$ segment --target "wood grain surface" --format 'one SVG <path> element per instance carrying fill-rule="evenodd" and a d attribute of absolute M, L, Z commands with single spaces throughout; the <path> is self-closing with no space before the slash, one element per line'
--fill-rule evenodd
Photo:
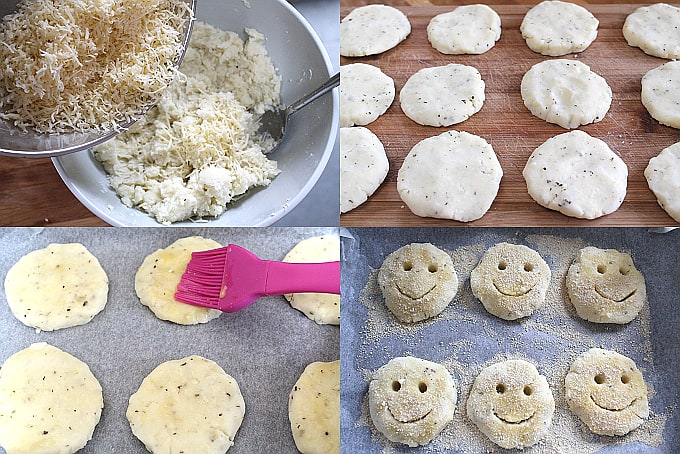
<path fill-rule="evenodd" d="M 534 117 L 523 104 L 520 93 L 521 78 L 532 65 L 549 58 L 533 52 L 528 48 L 518 28 L 529 6 L 522 4 L 491 5 L 502 18 L 502 36 L 493 49 L 482 55 L 444 55 L 432 48 L 427 39 L 426 27 L 433 16 L 452 10 L 453 6 L 427 6 L 439 2 L 410 0 L 390 3 L 399 5 L 411 22 L 412 31 L 408 38 L 397 47 L 380 55 L 357 58 L 341 58 L 341 65 L 359 62 L 375 65 L 395 80 L 397 95 L 389 111 L 368 126 L 383 141 L 390 163 L 390 170 L 384 183 L 365 204 L 341 216 L 341 226 L 451 226 L 462 225 L 485 226 L 672 226 L 679 225 L 660 208 L 643 175 L 649 160 L 664 148 L 680 140 L 680 131 L 657 123 L 640 102 L 641 78 L 649 70 L 662 64 L 665 60 L 646 55 L 639 49 L 628 46 L 622 34 L 622 27 L 626 16 L 640 5 L 602 4 L 586 6 L 600 20 L 598 37 L 592 45 L 582 53 L 559 57 L 580 60 L 606 79 L 614 92 L 610 111 L 600 123 L 580 127 L 583 131 L 606 142 L 627 164 L 629 173 L 627 195 L 621 207 L 615 213 L 593 220 L 583 220 L 569 217 L 538 205 L 528 194 L 522 171 L 531 152 L 547 139 L 568 130 Z M 396 176 L 405 156 L 418 141 L 453 129 L 465 131 L 482 136 L 493 145 L 504 172 L 498 195 L 490 209 L 481 219 L 468 223 L 414 216 L 401 200 L 396 189 Z M 462 123 L 446 128 L 420 126 L 407 118 L 399 108 L 398 93 L 408 78 L 421 68 L 448 64 L 459 63 L 477 67 L 486 83 L 486 100 L 481 111 Z M 341 19 L 354 7 L 368 2 L 342 0 Z"/>

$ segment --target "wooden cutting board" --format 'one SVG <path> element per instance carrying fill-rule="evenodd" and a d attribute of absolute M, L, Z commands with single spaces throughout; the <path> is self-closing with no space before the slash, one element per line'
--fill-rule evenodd
<path fill-rule="evenodd" d="M 341 65 L 359 62 L 374 65 L 394 79 L 397 93 L 394 103 L 382 117 L 367 126 L 380 138 L 384 145 L 390 162 L 390 170 L 384 183 L 365 204 L 341 216 L 341 226 L 451 226 L 462 225 L 485 226 L 671 226 L 679 225 L 660 208 L 643 175 L 650 158 L 656 156 L 662 149 L 680 141 L 680 130 L 660 125 L 648 113 L 640 101 L 641 78 L 649 70 L 667 61 L 646 55 L 639 49 L 628 46 L 622 34 L 622 26 L 627 15 L 641 5 L 589 5 L 588 9 L 600 20 L 598 38 L 583 53 L 559 57 L 579 60 L 606 79 L 613 92 L 613 101 L 608 114 L 601 122 L 581 127 L 583 131 L 606 142 L 627 164 L 629 173 L 627 195 L 621 207 L 615 213 L 593 220 L 579 220 L 539 206 L 528 194 L 522 171 L 531 152 L 546 140 L 567 130 L 534 117 L 523 104 L 520 93 L 521 78 L 532 65 L 549 58 L 533 52 L 528 48 L 518 29 L 529 5 L 491 5 L 502 18 L 502 36 L 493 49 L 482 55 L 444 55 L 432 48 L 427 39 L 426 28 L 431 18 L 438 14 L 452 10 L 452 6 L 399 7 L 410 19 L 412 31 L 408 38 L 397 47 L 380 55 L 357 58 L 341 58 Z M 481 219 L 468 223 L 414 216 L 401 200 L 396 189 L 397 172 L 410 149 L 421 140 L 453 129 L 465 131 L 481 136 L 491 143 L 500 161 L 504 174 L 497 197 L 490 209 Z M 446 128 L 437 128 L 418 125 L 403 114 L 398 101 L 399 92 L 408 78 L 420 68 L 458 63 L 474 66 L 479 70 L 486 84 L 486 100 L 481 111 L 462 123 Z M 341 18 L 351 11 L 351 7 L 341 6 Z"/>

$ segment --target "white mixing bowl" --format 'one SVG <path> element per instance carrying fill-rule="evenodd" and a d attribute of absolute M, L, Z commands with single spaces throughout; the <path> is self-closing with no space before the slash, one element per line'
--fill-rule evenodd
<path fill-rule="evenodd" d="M 229 204 L 225 213 L 218 218 L 206 220 L 203 226 L 264 226 L 272 224 L 291 210 L 310 192 L 322 173 L 332 152 L 337 132 L 339 104 L 337 89 L 293 115 L 280 145 L 269 157 L 277 161 L 280 173 L 268 187 L 249 191 L 237 201 Z M 332 75 L 333 65 L 320 39 L 305 19 L 286 0 L 197 0 L 196 18 L 224 30 L 234 31 L 245 37 L 244 28 L 254 28 L 265 36 L 267 49 L 282 80 L 281 93 L 283 103 L 287 105 L 316 88 Z M 72 193 L 91 211 L 103 220 L 115 226 L 159 226 L 159 222 L 142 211 L 124 206 L 108 183 L 106 174 L 89 150 L 53 158 L 53 162 L 59 174 Z M 175 226 L 191 226 L 197 223 L 190 221 L 172 224 Z"/>

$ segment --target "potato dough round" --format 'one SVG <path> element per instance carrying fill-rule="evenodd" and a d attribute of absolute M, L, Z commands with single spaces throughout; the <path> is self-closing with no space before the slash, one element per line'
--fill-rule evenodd
<path fill-rule="evenodd" d="M 308 365 L 295 384 L 289 396 L 289 418 L 293 436 L 297 449 L 303 454 L 340 454 L 340 360 L 332 362 L 315 362 Z"/>
<path fill-rule="evenodd" d="M 352 127 L 348 128 L 340 128 L 340 208 L 341 214 L 350 211 L 365 202 L 378 188 L 383 182 L 389 170 L 389 162 L 382 143 L 376 135 L 366 128 L 360 127 Z"/>
<path fill-rule="evenodd" d="M 395 88 L 393 79 L 385 74 L 377 67 L 361 63 L 356 63 L 341 66 L 340 71 L 341 76 L 340 95 L 340 127 L 350 127 L 356 125 L 366 125 L 376 120 L 380 115 L 384 114 L 393 102 L 395 95 Z"/>
<path fill-rule="evenodd" d="M 680 142 L 664 149 L 658 156 L 651 158 L 644 172 L 646 178 L 650 189 L 655 195 L 659 204 L 676 222 L 680 222 Z"/>
<path fill-rule="evenodd" d="M 440 433 L 453 418 L 457 399 L 457 394 L 454 380 L 446 368 L 440 364 L 413 357 L 396 357 L 378 369 L 370 382 L 368 391 L 370 415 L 375 427 L 391 441 L 406 444 L 411 447 L 427 444 Z"/>
<path fill-rule="evenodd" d="M 628 254 L 612 249 L 605 250 L 590 246 L 580 250 L 568 271 L 566 278 L 566 282 L 569 298 L 574 306 L 578 315 L 585 320 L 597 323 L 610 323 L 623 324 L 628 323 L 636 317 L 641 309 L 646 299 L 646 287 L 643 275 L 635 268 L 632 258 Z"/>
<path fill-rule="evenodd" d="M 438 136 L 427 138 L 415 145 L 405 158 L 397 176 L 397 187 L 400 197 L 417 216 L 440 218 L 468 222 L 482 217 L 489 209 L 498 192 L 503 172 L 492 146 L 483 138 L 466 132 L 448 131 Z"/>
<path fill-rule="evenodd" d="M 457 7 L 452 11 L 440 14 L 432 18 L 428 25 L 427 30 L 428 39 L 433 47 L 443 54 L 481 54 L 491 49 L 499 39 L 501 35 L 501 19 L 495 11 L 486 5 L 478 4 Z"/>
<path fill-rule="evenodd" d="M 203 357 L 193 355 L 182 359 L 164 362 L 155 368 L 142 382 L 138 390 L 130 397 L 126 415 L 133 433 L 146 447 L 151 453 L 192 452 L 223 454 L 234 444 L 234 439 L 245 414 L 245 404 L 237 382 L 216 363 Z"/>
<path fill-rule="evenodd" d="M 649 71 L 643 76 L 642 81 L 641 101 L 652 117 L 660 123 L 667 126 L 680 129 L 680 61 L 671 61 Z"/>
<path fill-rule="evenodd" d="M 482 108 L 485 98 L 485 84 L 477 68 L 460 64 L 447 64 L 449 65 L 421 69 L 410 77 L 404 85 L 400 92 L 400 102 L 403 112 L 412 120 L 421 125 L 434 126 L 448 126 L 463 122 Z"/>
<path fill-rule="evenodd" d="M 614 436 L 621 436 L 640 426 L 649 415 L 647 388 L 642 375 L 634 362 L 629 358 L 613 351 L 597 348 L 593 348 L 583 353 L 573 362 L 565 379 L 565 396 L 570 409 L 596 434 Z"/>
<path fill-rule="evenodd" d="M 289 301 L 292 307 L 302 312 L 309 318 L 319 324 L 327 324 L 340 325 L 340 295 L 319 293 L 296 293 L 294 294 L 286 294 L 285 298 Z M 305 263 L 314 263 L 340 261 L 340 241 L 338 235 L 324 235 L 303 240 L 294 246 L 283 259 L 284 262 Z"/>
<path fill-rule="evenodd" d="M 612 91 L 605 79 L 595 73 L 586 65 L 578 61 L 563 59 L 543 61 L 534 65 L 523 76 L 521 84 L 521 95 L 525 105 L 533 115 L 550 123 L 556 124 L 566 129 L 571 129 L 584 125 L 601 121 L 607 113 L 610 107 L 612 99 Z"/>
<path fill-rule="evenodd" d="M 571 3 L 559 1 L 543 1 L 530 9 L 525 16 L 520 26 L 520 30 L 529 48 L 535 52 L 550 56 L 560 56 L 585 50 L 596 39 L 599 21 L 587 10 L 581 6 Z"/>
<path fill-rule="evenodd" d="M 51 331 L 84 324 L 88 322 L 106 306 L 108 291 L 108 278 L 98 261 L 81 243 L 51 244 L 45 248 L 33 251 L 22 257 L 8 272 L 5 279 L 5 291 L 9 307 L 16 318 L 26 325 L 45 331 Z"/>
<path fill-rule="evenodd" d="M 626 18 L 623 28 L 623 35 L 630 46 L 639 47 L 647 54 L 661 58 L 674 59 L 680 58 L 680 35 L 678 31 L 680 24 L 680 8 L 663 3 L 659 3 L 638 8 Z"/>
<path fill-rule="evenodd" d="M 529 158 L 523 172 L 529 194 L 536 202 L 545 207 L 576 218 L 593 219 L 616 211 L 624 200 L 626 194 L 628 170 L 626 165 L 620 157 L 611 150 L 605 142 L 579 130 L 575 130 L 551 138 L 535 149 Z"/>
<path fill-rule="evenodd" d="M 531 315 L 533 311 L 543 305 L 550 281 L 551 271 L 547 264 L 537 252 L 527 246 L 504 243 L 499 243 L 488 249 L 478 264 L 472 271 L 470 275 L 470 282 L 473 294 L 480 300 L 488 312 L 506 320 L 513 320 Z"/>
<path fill-rule="evenodd" d="M 379 271 L 377 279 L 388 309 L 401 321 L 408 323 L 420 321 L 434 316 L 442 312 L 452 300 L 458 291 L 458 278 L 451 257 L 445 252 L 429 243 L 413 243 L 402 247 L 388 255 L 383 262 Z"/>
<path fill-rule="evenodd" d="M 149 307 L 157 318 L 185 325 L 205 323 L 220 316 L 222 311 L 187 304 L 175 301 L 174 294 L 193 252 L 215 249 L 222 246 L 214 240 L 198 237 L 188 237 L 179 239 L 165 249 L 160 249 L 146 257 L 135 275 L 135 290 L 142 304 Z"/>
<path fill-rule="evenodd" d="M 92 437 L 95 427 L 99 421 L 104 403 L 101 386 L 86 364 L 68 353 L 43 342 L 33 344 L 9 357 L 0 370 L 0 444 L 8 454 L 19 453 L 73 453 L 83 448 Z"/>
<path fill-rule="evenodd" d="M 352 10 L 340 23 L 340 55 L 347 57 L 358 57 L 379 54 L 395 47 L 405 39 L 411 33 L 411 27 L 407 17 L 398 9 L 385 5 L 367 5 Z"/>
<path fill-rule="evenodd" d="M 539 374 L 535 366 L 524 360 L 507 360 L 487 367 L 481 371 L 474 382 L 467 401 L 467 415 L 491 441 L 506 449 L 520 449 L 534 445 L 544 436 L 551 425 L 555 407 L 554 398 L 545 377 Z"/>

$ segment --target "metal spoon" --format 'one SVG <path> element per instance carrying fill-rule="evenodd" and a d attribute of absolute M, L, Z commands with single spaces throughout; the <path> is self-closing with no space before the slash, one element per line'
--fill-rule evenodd
<path fill-rule="evenodd" d="M 286 108 L 275 108 L 271 110 L 267 110 L 260 118 L 260 126 L 258 129 L 258 134 L 267 134 L 272 137 L 277 144 L 283 137 L 289 117 L 299 110 L 333 89 L 340 84 L 340 74 L 338 72 L 315 90 L 294 102 Z"/>

